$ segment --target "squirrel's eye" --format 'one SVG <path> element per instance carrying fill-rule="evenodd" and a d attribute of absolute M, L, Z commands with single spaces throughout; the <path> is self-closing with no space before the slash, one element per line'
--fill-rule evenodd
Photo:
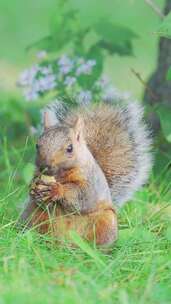
<path fill-rule="evenodd" d="M 66 148 L 67 153 L 72 153 L 73 151 L 73 145 L 71 143 L 69 146 L 68 144 L 67 150 Z"/>

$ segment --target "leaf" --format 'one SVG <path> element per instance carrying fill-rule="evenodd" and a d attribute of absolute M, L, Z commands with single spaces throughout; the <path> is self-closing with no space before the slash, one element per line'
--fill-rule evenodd
<path fill-rule="evenodd" d="M 40 109 L 38 108 L 36 104 L 30 104 L 30 105 L 27 110 L 26 113 L 27 116 L 28 114 L 28 118 L 29 120 L 31 125 L 33 126 L 37 126 L 39 123 L 41 119 Z"/>
<path fill-rule="evenodd" d="M 96 64 L 97 65 L 93 66 L 92 71 L 90 75 L 83 75 L 79 76 L 77 80 L 81 87 L 85 89 L 91 89 L 96 81 L 98 80 L 102 73 L 103 69 L 103 63 L 104 57 L 102 53 L 102 51 L 98 46 L 97 44 L 96 44 L 92 46 L 86 55 L 85 58 L 87 60 L 91 59 L 96 60 Z"/>
<path fill-rule="evenodd" d="M 87 59 L 94 59 L 96 60 L 96 64 L 93 68 L 93 72 L 90 78 L 90 83 L 94 83 L 101 75 L 103 70 L 103 67 L 104 57 L 102 53 L 102 50 L 99 49 L 98 45 L 93 45 L 90 49 L 87 54 Z"/>
<path fill-rule="evenodd" d="M 63 47 L 73 40 L 74 38 L 77 34 L 79 26 L 77 26 L 78 20 L 79 22 L 78 15 L 78 11 L 69 7 L 64 5 L 63 7 L 63 4 L 60 8 L 60 15 L 58 10 L 54 15 L 51 21 L 50 31 L 51 37 L 52 35 L 53 40 L 57 42 L 56 49 L 57 50 L 61 49 Z"/>
<path fill-rule="evenodd" d="M 171 142 L 171 107 L 164 105 L 159 105 L 157 109 L 157 112 L 159 116 L 162 129 L 163 133 L 165 137 L 168 142 Z"/>
<path fill-rule="evenodd" d="M 57 45 L 55 44 L 57 44 L 53 38 L 53 37 L 49 35 L 50 36 L 47 36 L 30 45 L 27 47 L 27 51 L 31 50 L 29 49 L 34 49 L 45 50 L 51 52 L 49 51 L 53 51 L 57 49 Z"/>
<path fill-rule="evenodd" d="M 67 8 L 63 8 L 63 11 L 60 11 L 60 15 L 58 11 L 54 15 L 51 21 L 50 31 L 51 31 L 52 36 L 57 34 L 62 36 L 64 31 L 69 30 L 71 30 L 72 27 L 75 22 L 77 22 L 77 10 L 72 9 L 68 7 Z M 69 36 L 68 38 L 70 38 Z"/>
<path fill-rule="evenodd" d="M 168 70 L 166 77 L 167 80 L 170 81 L 171 81 L 171 66 Z"/>
<path fill-rule="evenodd" d="M 171 38 L 171 11 L 163 20 L 159 27 L 158 28 L 156 34 L 160 36 L 161 37 Z"/>
<path fill-rule="evenodd" d="M 120 55 L 132 55 L 133 51 L 132 40 L 138 37 L 137 34 L 130 29 L 126 27 L 116 24 L 114 24 L 108 21 L 101 21 L 94 26 L 96 33 L 100 36 L 100 40 L 99 45 L 100 46 L 105 49 L 109 51 L 108 52 L 112 54 L 116 53 Z"/>

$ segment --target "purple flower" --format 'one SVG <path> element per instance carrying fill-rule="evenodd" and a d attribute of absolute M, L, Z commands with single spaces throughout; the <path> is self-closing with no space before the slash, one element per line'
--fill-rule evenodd
<path fill-rule="evenodd" d="M 53 66 L 50 65 L 46 66 L 40 67 L 40 70 L 41 74 L 46 75 L 52 74 L 53 73 L 52 68 L 52 67 Z"/>
<path fill-rule="evenodd" d="M 74 63 L 68 56 L 64 55 L 58 60 L 59 69 L 59 73 L 62 75 L 66 75 L 67 74 L 73 69 Z"/>
<path fill-rule="evenodd" d="M 96 86 L 100 88 L 101 89 L 105 89 L 108 85 L 109 87 L 110 81 L 110 80 L 108 76 L 104 75 L 96 82 Z"/>
<path fill-rule="evenodd" d="M 31 89 L 26 89 L 24 92 L 24 96 L 27 102 L 28 101 L 35 101 L 39 96 L 37 92 Z"/>
<path fill-rule="evenodd" d="M 56 78 L 55 75 L 51 74 L 52 75 L 47 75 L 44 77 L 40 77 L 42 78 L 37 79 L 33 87 L 34 87 L 35 90 L 39 92 L 43 92 L 53 89 L 57 86 L 56 82 Z"/>
<path fill-rule="evenodd" d="M 67 87 L 71 87 L 72 86 L 76 83 L 76 78 L 75 77 L 67 76 L 64 82 L 64 83 Z"/>
<path fill-rule="evenodd" d="M 60 66 L 69 65 L 72 61 L 67 55 L 63 55 L 63 57 L 62 55 L 58 61 L 58 65 Z"/>
<path fill-rule="evenodd" d="M 65 75 L 69 73 L 72 69 L 72 67 L 70 66 L 61 66 L 59 70 L 59 74 L 61 75 Z"/>
<path fill-rule="evenodd" d="M 82 91 L 78 94 L 77 99 L 79 104 L 83 105 L 87 105 L 91 102 L 92 98 L 92 94 L 91 91 L 87 90 L 86 91 Z"/>
<path fill-rule="evenodd" d="M 88 60 L 88 61 L 82 64 L 78 67 L 76 71 L 76 75 L 78 76 L 82 74 L 86 74 L 87 75 L 91 74 L 92 70 L 92 68 L 96 65 L 96 61 L 94 60 Z"/>
<path fill-rule="evenodd" d="M 33 81 L 34 81 L 37 74 L 39 70 L 39 66 L 38 65 L 34 65 L 36 66 L 33 66 L 29 69 L 23 71 L 23 72 L 20 76 L 18 83 L 21 86 L 25 86 L 32 85 Z"/>

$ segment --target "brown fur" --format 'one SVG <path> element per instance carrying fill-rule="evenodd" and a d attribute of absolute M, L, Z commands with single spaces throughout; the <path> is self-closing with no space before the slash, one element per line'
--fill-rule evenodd
<path fill-rule="evenodd" d="M 92 242 L 95 241 L 97 245 L 110 244 L 117 239 L 117 218 L 115 213 L 112 208 L 106 207 L 105 203 L 99 203 L 99 207 L 97 210 L 84 215 L 72 214 L 66 214 L 60 206 L 55 206 L 51 212 L 49 213 L 38 208 L 32 214 L 30 221 L 31 225 L 35 227 L 40 233 L 51 233 L 56 239 L 61 241 L 65 239 L 70 239 L 70 231 L 73 230 L 77 232 L 80 236 L 87 240 Z"/>
<path fill-rule="evenodd" d="M 81 188 L 86 186 L 86 182 L 85 178 L 78 167 L 76 167 L 69 170 L 65 171 L 61 174 L 62 181 L 64 184 L 67 183 L 73 183 L 77 185 Z"/>
<path fill-rule="evenodd" d="M 87 144 L 91 152 L 98 163 L 102 169 L 110 186 L 113 181 L 113 176 L 119 176 L 128 175 L 135 165 L 135 157 L 134 153 L 133 144 L 130 140 L 129 136 L 128 131 L 124 126 L 124 124 L 120 114 L 117 111 L 111 110 L 111 106 L 105 105 L 96 108 L 90 112 L 87 111 L 81 112 L 85 123 L 85 136 Z"/>
<path fill-rule="evenodd" d="M 114 210 L 109 202 L 99 201 L 97 205 L 96 209 L 89 210 L 89 212 L 84 214 L 72 213 L 67 212 L 58 202 L 54 204 L 44 210 L 35 203 L 31 201 L 23 215 L 23 220 L 27 220 L 28 226 L 34 227 L 40 233 L 49 233 L 54 236 L 57 240 L 62 241 L 66 239 L 69 240 L 70 238 L 70 231 L 72 230 L 76 231 L 79 235 L 88 241 L 92 242 L 96 242 L 97 245 L 108 245 L 117 239 L 117 217 Z M 58 181 L 51 186 L 50 197 L 46 202 L 52 201 L 58 197 L 59 200 L 64 197 L 67 198 L 68 202 L 72 202 L 77 194 L 77 191 L 73 188 L 74 182 L 77 186 L 85 188 L 85 184 L 83 179 L 78 168 L 74 168 L 61 173 L 61 178 L 62 184 Z"/>

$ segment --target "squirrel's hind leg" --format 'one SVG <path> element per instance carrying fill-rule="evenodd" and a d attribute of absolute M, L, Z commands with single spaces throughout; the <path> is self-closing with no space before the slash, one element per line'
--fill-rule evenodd
<path fill-rule="evenodd" d="M 66 239 L 72 242 L 70 235 L 70 231 L 76 231 L 83 239 L 100 246 L 112 245 L 114 241 L 116 241 L 118 234 L 117 217 L 113 209 L 107 208 L 109 209 L 100 209 L 92 212 L 88 214 L 65 214 L 55 217 L 53 223 L 53 235 L 59 240 Z"/>
<path fill-rule="evenodd" d="M 70 232 L 73 230 L 77 232 L 82 238 L 93 243 L 93 242 L 100 246 L 110 245 L 116 240 L 118 235 L 117 216 L 115 212 L 112 207 L 108 206 L 99 205 L 99 208 L 87 214 L 67 214 L 63 212 L 60 206 L 56 206 L 51 214 L 48 212 L 38 207 L 35 203 L 30 201 L 26 208 L 21 217 L 21 222 L 25 222 L 26 228 L 33 227 L 40 233 L 49 233 L 59 241 L 70 240 Z"/>
<path fill-rule="evenodd" d="M 117 216 L 115 212 L 112 208 L 100 209 L 96 211 L 89 214 L 89 223 L 90 221 L 89 230 L 87 235 L 87 239 L 92 242 L 94 241 L 97 245 L 102 246 L 107 246 L 112 244 L 117 240 L 118 234 Z"/>

